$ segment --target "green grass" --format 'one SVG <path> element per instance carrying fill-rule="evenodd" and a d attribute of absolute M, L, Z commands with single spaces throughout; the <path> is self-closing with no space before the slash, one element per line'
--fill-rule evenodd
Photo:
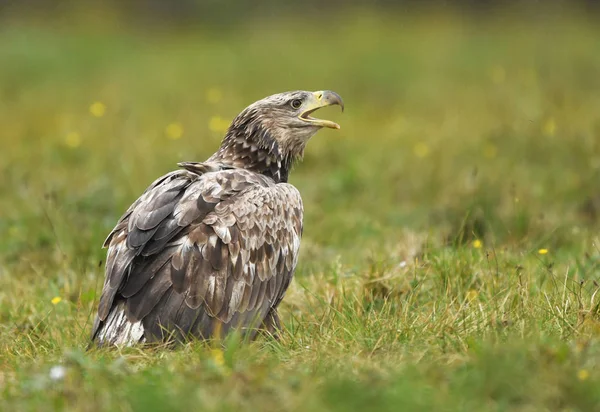
<path fill-rule="evenodd" d="M 359 14 L 255 22 L 226 30 L 196 28 L 183 31 L 123 30 L 113 28 L 2 24 L 0 38 L 0 410 L 315 410 L 588 411 L 600 409 L 600 299 L 597 294 L 600 280 L 600 29 L 570 14 L 539 16 L 524 24 L 507 17 L 479 22 L 454 15 L 383 15 Z M 219 146 L 221 124 L 248 104 L 271 93 L 293 89 L 326 89 L 342 94 L 347 112 L 326 111 L 343 129 L 321 132 L 309 143 L 304 162 L 296 167 L 290 180 L 304 196 L 305 230 L 298 272 L 281 308 L 286 329 L 279 342 L 265 338 L 245 347 L 229 341 L 223 351 L 195 341 L 177 349 L 145 348 L 85 350 L 103 275 L 101 243 L 123 211 L 156 177 L 175 168 L 177 161 L 205 159 Z M 181 139 L 169 139 L 164 129 L 174 121 L 184 127 Z M 107 107 L 102 117 L 90 115 L 89 106 L 98 100 Z M 56 364 L 66 367 L 64 379 L 51 380 L 49 372 Z"/>

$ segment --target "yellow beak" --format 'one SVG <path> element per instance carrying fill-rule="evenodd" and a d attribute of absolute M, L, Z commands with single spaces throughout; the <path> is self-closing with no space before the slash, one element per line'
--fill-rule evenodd
<path fill-rule="evenodd" d="M 340 129 L 340 127 L 337 123 L 327 120 L 310 117 L 310 114 L 321 108 L 333 105 L 339 105 L 343 113 L 344 108 L 344 104 L 342 99 L 336 92 L 326 90 L 324 91 L 319 91 L 313 92 L 310 100 L 305 103 L 304 111 L 300 114 L 299 118 L 304 121 L 316 126 L 336 129 Z"/>

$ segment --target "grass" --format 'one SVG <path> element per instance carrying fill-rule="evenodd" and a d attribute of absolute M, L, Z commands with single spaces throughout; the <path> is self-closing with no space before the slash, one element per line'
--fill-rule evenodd
<path fill-rule="evenodd" d="M 580 16 L 548 14 L 524 23 L 511 16 L 479 22 L 454 15 L 379 15 L 365 12 L 338 16 L 332 21 L 311 20 L 317 28 L 328 22 L 328 30 L 310 30 L 301 17 L 281 22 L 255 21 L 232 30 L 205 29 L 156 31 L 93 27 L 51 27 L 14 22 L 0 27 L 0 212 L 0 409 L 5 410 L 277 410 L 367 410 L 589 411 L 600 408 L 599 218 L 600 212 L 600 30 Z M 341 132 L 323 131 L 309 143 L 304 162 L 295 168 L 290 181 L 300 189 L 305 203 L 305 233 L 298 272 L 281 308 L 286 329 L 279 342 L 265 338 L 244 347 L 230 340 L 223 351 L 195 341 L 174 350 L 147 348 L 85 350 L 103 275 L 102 241 L 122 212 L 154 178 L 174 168 L 177 161 L 206 159 L 218 146 L 224 124 L 250 102 L 283 89 L 333 89 L 345 98 L 347 113 L 326 112 L 343 126 Z"/>

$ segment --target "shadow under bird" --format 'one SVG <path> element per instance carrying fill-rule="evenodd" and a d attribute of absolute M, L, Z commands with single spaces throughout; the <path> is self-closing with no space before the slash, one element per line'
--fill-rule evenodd
<path fill-rule="evenodd" d="M 332 105 L 344 106 L 341 97 L 332 91 L 294 91 L 272 95 L 250 105 L 233 120 L 217 152 L 204 162 L 179 163 L 181 169 L 160 177 L 134 202 L 120 219 L 103 245 L 108 247 L 105 278 L 91 340 L 101 345 L 124 345 L 171 340 L 224 338 L 233 329 L 252 340 L 261 329 L 275 334 L 280 327 L 277 309 L 292 279 L 297 262 L 303 226 L 303 205 L 299 190 L 286 182 L 294 161 L 301 158 L 308 140 L 323 127 L 340 129 L 336 123 L 310 116 L 317 109 Z"/>

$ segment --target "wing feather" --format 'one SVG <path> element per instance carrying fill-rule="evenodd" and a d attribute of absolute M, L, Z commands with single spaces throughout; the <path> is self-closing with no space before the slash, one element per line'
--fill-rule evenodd
<path fill-rule="evenodd" d="M 123 297 L 128 298 L 139 292 L 143 286 L 161 270 L 165 265 L 169 265 L 176 247 L 170 247 L 163 250 L 154 257 L 149 258 L 145 257 L 137 260 L 135 264 L 131 266 L 127 282 L 122 287 L 119 292 Z"/>
<path fill-rule="evenodd" d="M 170 289 L 172 284 L 170 280 L 172 266 L 166 265 L 144 286 L 144 293 L 137 293 L 130 297 L 126 301 L 126 315 L 130 321 L 135 322 L 144 318 L 154 308 L 165 293 Z"/>

